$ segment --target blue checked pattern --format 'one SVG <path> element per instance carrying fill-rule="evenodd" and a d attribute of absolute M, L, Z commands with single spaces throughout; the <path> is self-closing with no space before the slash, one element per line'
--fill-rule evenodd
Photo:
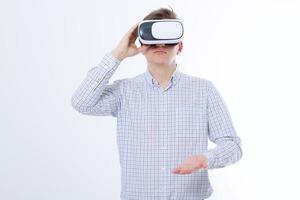
<path fill-rule="evenodd" d="M 121 172 L 121 191 L 120 196 L 122 200 L 201 200 L 209 197 L 213 192 L 208 175 L 208 169 L 221 168 L 236 162 L 242 157 L 241 140 L 237 135 L 230 116 L 223 99 L 218 91 L 211 81 L 182 73 L 177 66 L 170 80 L 168 87 L 164 88 L 153 78 L 149 70 L 132 78 L 119 79 L 108 85 L 109 81 L 121 62 L 108 52 L 98 65 L 89 70 L 85 78 L 73 94 L 71 101 L 73 108 L 84 115 L 112 116 L 117 118 L 117 140 Z M 171 173 L 171 169 L 179 166 L 181 162 L 190 156 L 197 154 L 203 154 L 208 158 L 209 162 L 208 168 L 199 170 L 191 174 L 180 175 Z M 208 139 L 217 145 L 212 149 L 207 149 Z"/>

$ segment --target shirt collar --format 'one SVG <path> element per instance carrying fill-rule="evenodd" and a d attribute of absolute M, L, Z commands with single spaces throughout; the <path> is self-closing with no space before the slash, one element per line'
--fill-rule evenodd
<path fill-rule="evenodd" d="M 144 74 L 147 81 L 150 85 L 154 86 L 159 85 L 159 83 L 152 75 L 147 66 L 146 72 Z M 181 73 L 176 63 L 176 67 L 175 70 L 172 75 L 171 78 L 171 82 L 173 86 L 179 81 Z"/>

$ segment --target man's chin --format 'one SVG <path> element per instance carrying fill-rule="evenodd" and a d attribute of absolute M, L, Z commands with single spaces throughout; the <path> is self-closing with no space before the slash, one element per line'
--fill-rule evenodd
<path fill-rule="evenodd" d="M 151 63 L 157 65 L 168 65 L 169 61 L 164 60 L 160 59 L 162 60 L 158 59 L 154 59 L 156 60 L 152 60 Z"/>

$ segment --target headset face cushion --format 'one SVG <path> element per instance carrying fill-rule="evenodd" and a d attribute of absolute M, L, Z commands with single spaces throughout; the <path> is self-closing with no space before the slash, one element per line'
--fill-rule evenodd
<path fill-rule="evenodd" d="M 175 44 L 179 43 L 182 39 L 183 35 L 183 25 L 181 21 L 176 19 L 163 19 L 159 20 L 147 20 L 141 21 L 138 27 L 138 34 L 139 40 L 141 44 L 153 45 L 156 44 Z"/>

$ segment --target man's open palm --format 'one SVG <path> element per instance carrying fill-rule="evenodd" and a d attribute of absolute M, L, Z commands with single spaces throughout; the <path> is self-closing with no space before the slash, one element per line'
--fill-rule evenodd
<path fill-rule="evenodd" d="M 173 169 L 172 170 L 171 172 L 175 174 L 189 174 L 194 172 L 202 168 L 207 168 L 208 164 L 208 161 L 206 157 L 202 155 L 192 155 L 185 160 L 177 167 Z"/>

